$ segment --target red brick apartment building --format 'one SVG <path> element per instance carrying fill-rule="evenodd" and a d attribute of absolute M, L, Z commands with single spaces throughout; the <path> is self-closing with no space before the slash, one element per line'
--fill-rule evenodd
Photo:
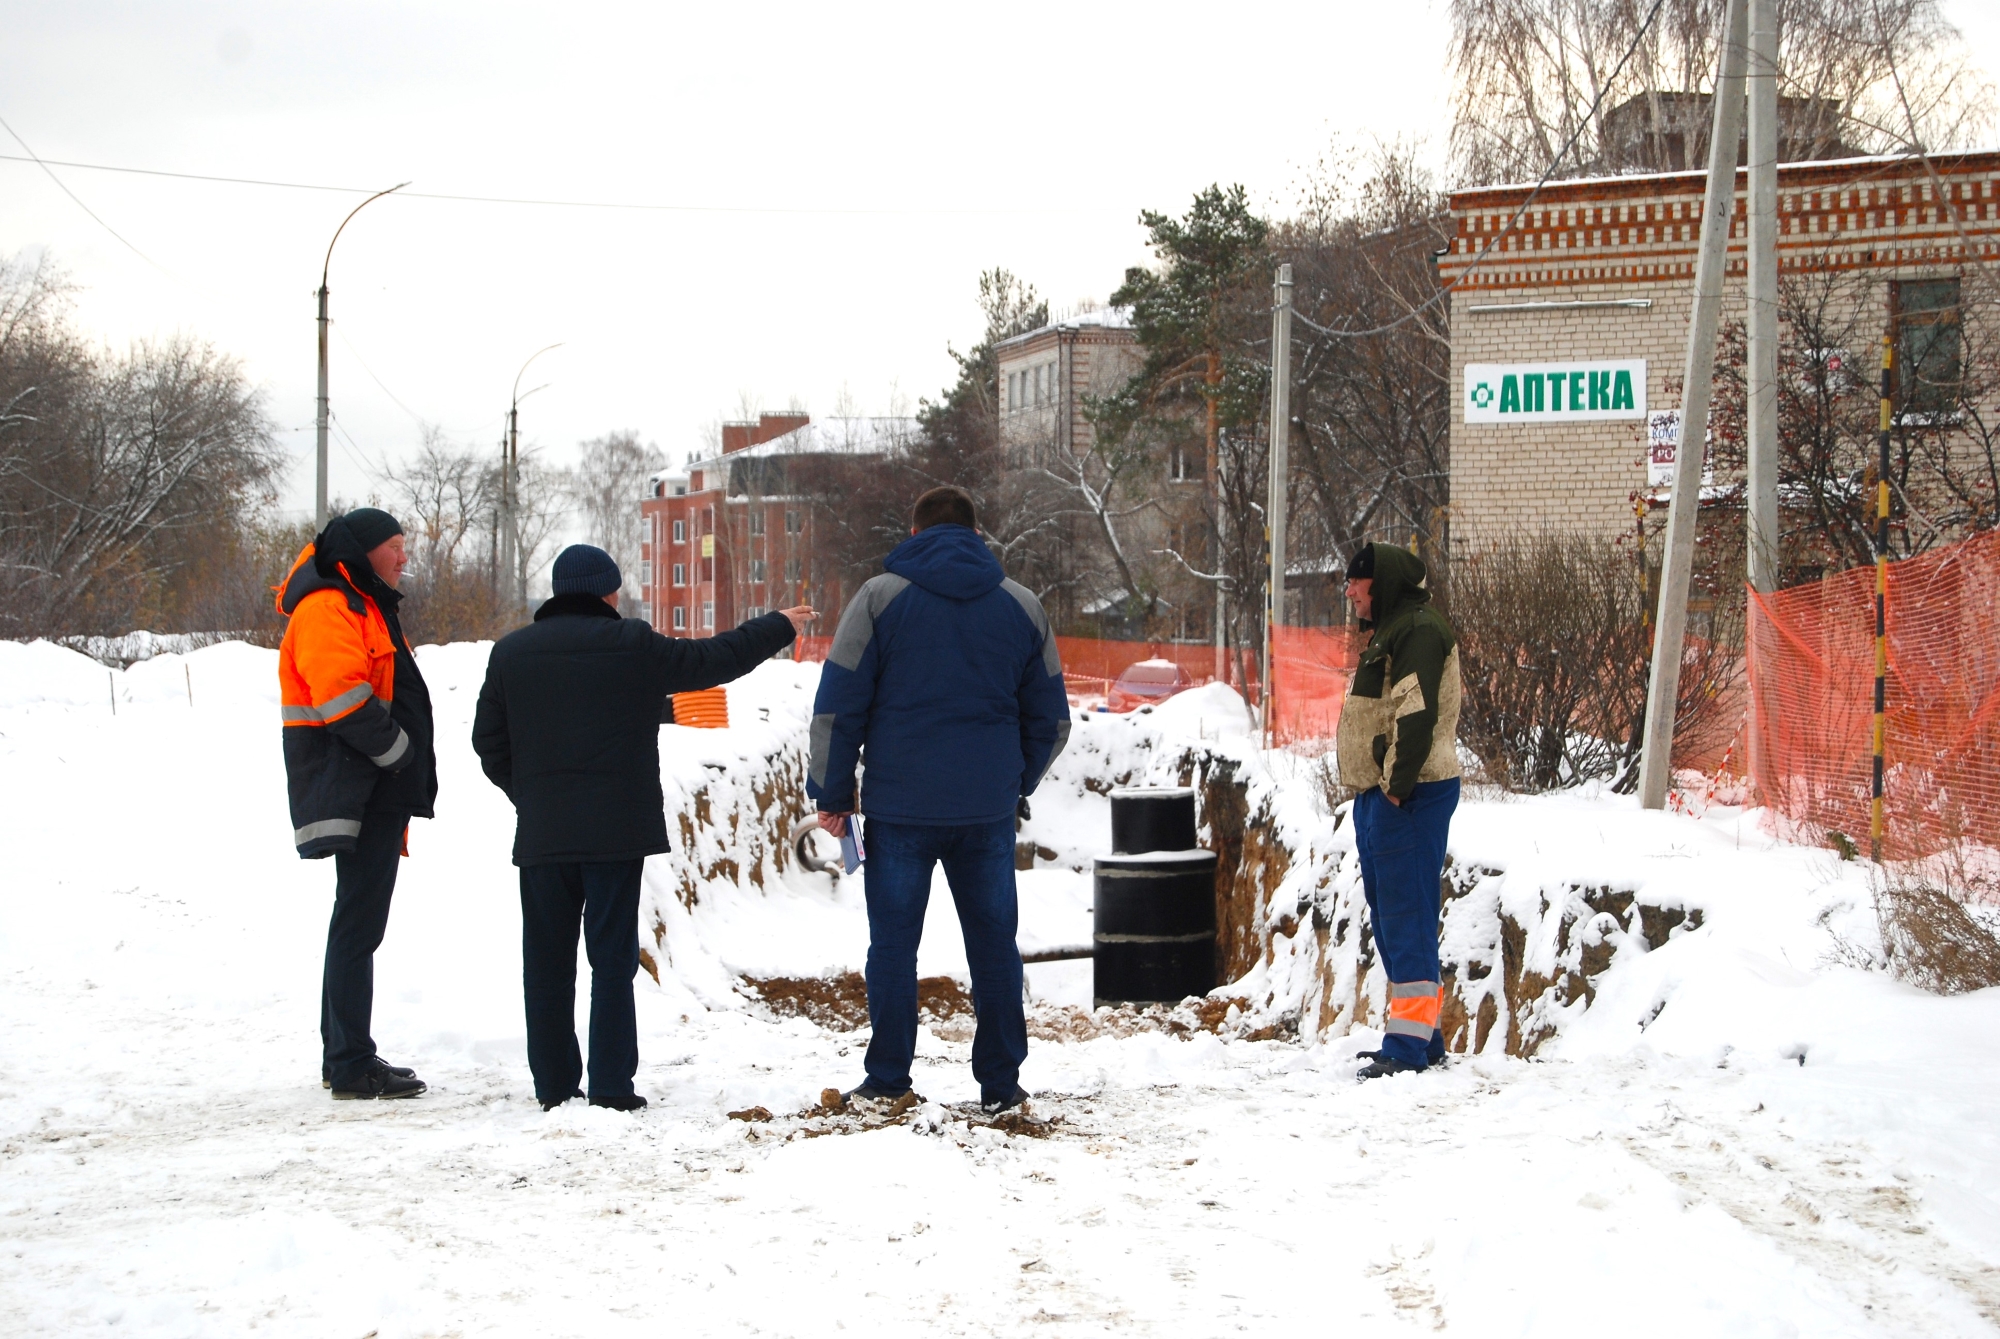
<path fill-rule="evenodd" d="M 662 634 L 704 638 L 771 609 L 809 602 L 821 612 L 820 632 L 831 632 L 847 594 L 817 539 L 824 525 L 816 513 L 826 492 L 827 466 L 866 465 L 915 429 L 908 418 L 839 418 L 813 423 L 806 414 L 762 414 L 757 421 L 723 424 L 721 454 L 689 460 L 683 470 L 654 476 L 651 496 L 640 502 L 643 616 Z"/>

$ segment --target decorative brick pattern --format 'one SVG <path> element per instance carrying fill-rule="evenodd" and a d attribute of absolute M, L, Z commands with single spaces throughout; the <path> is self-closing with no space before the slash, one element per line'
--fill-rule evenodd
<path fill-rule="evenodd" d="M 1514 185 L 1457 193 L 1451 202 L 1458 229 L 1438 271 L 1452 290 L 1451 528 L 1455 551 L 1464 556 L 1513 535 L 1563 530 L 1618 534 L 1635 529 L 1634 500 L 1647 490 L 1644 421 L 1467 425 L 1463 415 L 1463 371 L 1467 364 L 1645 358 L 1651 410 L 1679 406 L 1704 174 L 1680 173 L 1558 183 L 1540 191 L 1512 232 L 1504 229 L 1531 191 Z M 1780 271 L 1867 270 L 1882 280 L 1863 291 L 1888 320 L 1887 281 L 1957 274 L 1968 263 L 2000 260 L 2000 152 L 1936 161 L 1939 187 L 1920 160 L 1872 158 L 1780 166 Z M 1744 319 L 1745 173 L 1739 170 L 1737 206 L 1724 291 L 1723 323 Z M 1574 305 L 1649 299 L 1650 307 Z M 1491 310 L 1537 302 L 1563 305 L 1535 310 Z"/>

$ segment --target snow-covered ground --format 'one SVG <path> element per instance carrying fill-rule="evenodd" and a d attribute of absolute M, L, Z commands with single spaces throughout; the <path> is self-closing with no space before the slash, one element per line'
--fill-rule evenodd
<path fill-rule="evenodd" d="M 536 1107 L 524 1063 L 510 813 L 466 744 L 485 647 L 424 648 L 440 723 L 440 818 L 415 826 L 377 976 L 376 1039 L 433 1085 L 413 1103 L 332 1103 L 318 1084 L 317 986 L 332 870 L 292 855 L 279 756 L 273 653 L 232 644 L 155 657 L 117 673 L 56 647 L 0 645 L 0 1333 L 199 1335 L 1033 1334 L 1952 1335 L 1990 1333 L 2000 1316 L 2000 991 L 1940 1000 L 1831 962 L 1832 933 L 1867 933 L 1861 878 L 1827 854 L 1773 845 L 1743 814 L 1641 815 L 1624 799 L 1578 796 L 1466 804 L 1453 835 L 1459 861 L 1505 872 L 1495 905 L 1565 885 L 1651 888 L 1706 910 L 1704 926 L 1661 945 L 1620 948 L 1595 995 L 1530 1062 L 1480 1054 L 1426 1075 L 1357 1087 L 1351 1058 L 1374 1034 L 1264 1043 L 1149 1032 L 1035 1046 L 1025 1074 L 1045 1138 L 976 1127 L 951 1108 L 974 1097 L 962 1023 L 925 1035 L 917 1087 L 933 1101 L 910 1125 L 824 1137 L 796 1113 L 859 1077 L 860 1035 L 769 1016 L 732 986 L 733 978 L 857 969 L 866 939 L 857 884 L 804 873 L 703 884 L 691 910 L 672 894 L 687 862 L 649 869 L 649 907 L 661 912 L 662 984 L 640 978 L 642 1115 Z M 1080 722 L 1075 757 L 1038 799 L 1031 835 L 1058 858 L 1024 878 L 1024 942 L 1054 946 L 1088 935 L 1088 878 L 1063 867 L 1086 858 L 1105 803 L 1084 781 L 1091 759 L 1240 731 L 1240 718 L 1210 693 L 1152 716 Z M 731 696 L 737 729 L 664 732 L 670 798 L 796 743 L 813 671 L 773 664 Z M 1088 999 L 1087 965 L 1031 968 L 1042 1014 Z M 963 967 L 947 903 L 938 898 L 923 970 Z M 1308 776 L 1285 763 L 1278 786 L 1306 813 Z M 1276 992 L 1298 957 L 1278 955 L 1257 984 Z M 726 1113 L 762 1105 L 779 1119 L 747 1124 Z"/>

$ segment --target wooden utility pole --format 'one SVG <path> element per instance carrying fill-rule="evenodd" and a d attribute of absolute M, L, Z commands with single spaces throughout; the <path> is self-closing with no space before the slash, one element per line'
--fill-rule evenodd
<path fill-rule="evenodd" d="M 1721 310 L 1727 243 L 1734 209 L 1736 156 L 1743 120 L 1748 38 L 1748 0 L 1728 0 L 1718 77 L 1688 341 L 1683 376 L 1683 401 L 1666 533 L 1643 737 L 1640 785 L 1642 807 L 1664 809 L 1671 780 L 1671 760 L 1691 572 L 1705 456 L 1715 344 Z"/>

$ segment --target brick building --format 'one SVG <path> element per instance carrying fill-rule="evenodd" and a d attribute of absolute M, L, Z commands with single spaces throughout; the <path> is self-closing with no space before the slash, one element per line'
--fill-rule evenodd
<path fill-rule="evenodd" d="M 1094 429 L 1087 415 L 1088 399 L 1115 394 L 1140 371 L 1144 358 L 1125 308 L 1085 310 L 1000 342 L 996 347 L 1001 440 L 1015 469 L 1046 469 L 1057 478 L 1070 477 L 1094 450 Z M 1128 593 L 1106 577 L 1063 580 L 1050 595 L 1050 614 L 1064 628 L 1115 638 L 1207 639 L 1213 620 L 1211 590 L 1155 556 L 1162 549 L 1199 554 L 1208 541 L 1205 460 L 1188 442 L 1175 442 L 1164 460 L 1150 506 L 1117 522 L 1129 552 L 1143 555 L 1158 582 L 1159 612 L 1150 624 L 1127 613 Z M 1067 522 L 1066 552 L 1076 554 L 1102 542 L 1094 522 L 1078 514 Z"/>
<path fill-rule="evenodd" d="M 1088 452 L 1093 430 L 1085 414 L 1085 397 L 1107 395 L 1119 389 L 1139 370 L 1143 357 L 1125 309 L 1099 308 L 1070 315 L 996 345 L 1002 439 L 1021 454 L 1021 463 L 1033 463 L 1037 451 L 1052 448 L 1074 453 Z"/>
<path fill-rule="evenodd" d="M 725 423 L 720 454 L 690 460 L 684 469 L 654 476 L 651 495 L 640 505 L 642 613 L 658 631 L 676 636 L 707 637 L 771 609 L 807 603 L 821 611 L 824 630 L 836 626 L 845 593 L 820 541 L 825 526 L 816 505 L 827 493 L 829 470 L 867 466 L 915 428 L 908 418 L 837 418 L 814 423 L 805 414 L 763 414 L 756 422 Z"/>
<path fill-rule="evenodd" d="M 1559 530 L 1630 533 L 1638 513 L 1662 500 L 1655 483 L 1672 455 L 1653 461 L 1649 435 L 1669 442 L 1684 361 L 1705 174 L 1686 172 L 1561 182 L 1543 188 L 1511 231 L 1505 226 L 1531 193 L 1526 185 L 1461 191 L 1450 199 L 1457 231 L 1438 268 L 1452 291 L 1451 533 L 1455 552 L 1463 556 L 1511 535 Z M 1959 322 L 1993 322 L 1993 287 L 1978 281 L 1977 266 L 2000 264 L 2000 151 L 1942 159 L 1860 158 L 1781 165 L 1778 173 L 1780 286 L 1819 281 L 1830 327 L 1846 332 L 1845 348 L 1820 351 L 1849 361 L 1863 382 L 1874 378 L 1882 334 L 1894 333 L 1904 368 L 1942 383 L 1959 376 Z M 1724 328 L 1745 316 L 1746 173 L 1739 172 L 1724 295 Z M 1474 257 L 1497 235 L 1500 242 L 1475 270 Z"/>

